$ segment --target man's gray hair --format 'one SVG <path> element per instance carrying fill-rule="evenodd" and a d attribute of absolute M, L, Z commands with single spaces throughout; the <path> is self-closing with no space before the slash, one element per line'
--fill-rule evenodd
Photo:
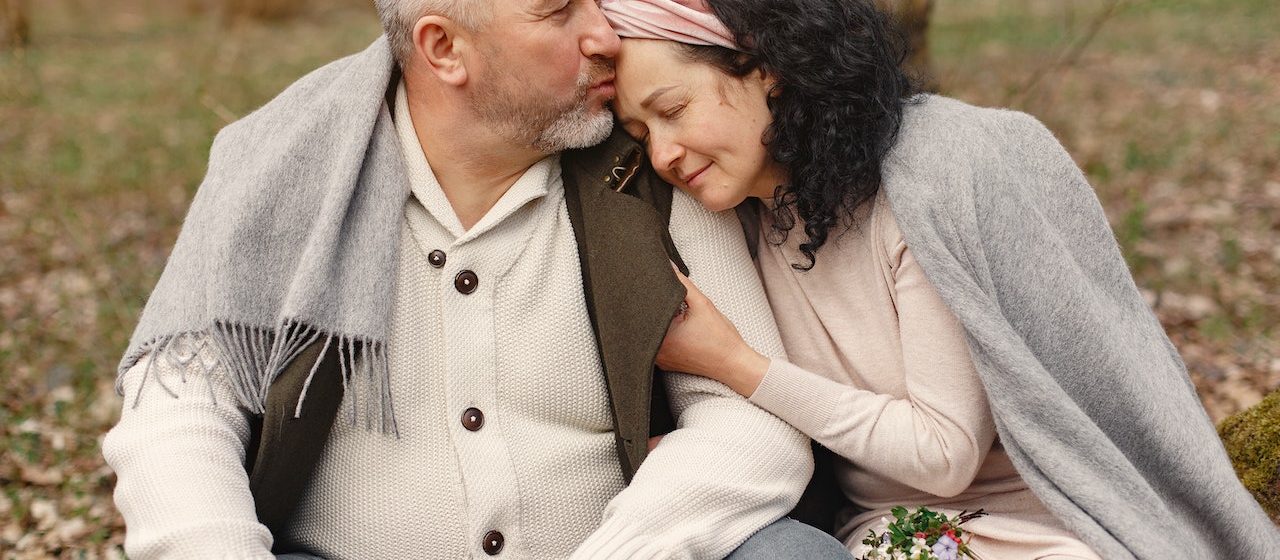
<path fill-rule="evenodd" d="M 469 30 L 475 30 L 487 22 L 492 12 L 492 0 L 374 0 L 384 31 L 396 60 L 403 66 L 413 56 L 414 48 L 412 35 L 414 27 L 419 19 L 426 15 L 439 15 L 449 18 Z"/>

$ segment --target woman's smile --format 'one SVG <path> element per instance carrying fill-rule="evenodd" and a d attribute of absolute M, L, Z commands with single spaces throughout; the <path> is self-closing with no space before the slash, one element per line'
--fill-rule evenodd
<path fill-rule="evenodd" d="M 703 177 L 705 172 L 710 169 L 712 163 L 707 163 L 706 165 L 686 176 L 681 178 L 681 180 L 687 187 L 696 188 L 702 183 L 696 184 L 693 182 Z"/>

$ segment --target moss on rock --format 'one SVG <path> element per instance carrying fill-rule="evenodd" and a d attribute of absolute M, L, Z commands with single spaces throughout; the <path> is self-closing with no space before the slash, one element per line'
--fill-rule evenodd
<path fill-rule="evenodd" d="M 1280 523 L 1280 390 L 1271 393 L 1257 405 L 1223 420 L 1217 428 L 1238 476 L 1275 522 Z"/>

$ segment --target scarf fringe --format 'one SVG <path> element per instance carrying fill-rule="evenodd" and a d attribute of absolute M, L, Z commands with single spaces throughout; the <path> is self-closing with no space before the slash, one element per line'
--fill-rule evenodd
<path fill-rule="evenodd" d="M 137 407 L 148 380 L 154 380 L 170 397 L 179 398 L 153 367 L 157 360 L 163 359 L 180 372 L 180 381 L 186 384 L 189 364 L 194 360 L 201 365 L 200 375 L 209 381 L 220 364 L 240 407 L 258 416 L 264 415 L 269 390 L 274 381 L 307 348 L 323 339 L 323 348 L 309 369 L 294 410 L 294 418 L 299 418 L 311 383 L 330 347 L 336 347 L 344 394 L 350 397 L 349 418 L 351 426 L 359 425 L 362 416 L 366 430 L 399 436 L 393 406 L 386 344 L 382 341 L 323 332 L 296 320 L 287 320 L 279 328 L 265 328 L 230 322 L 216 322 L 209 330 L 161 336 L 140 345 L 122 363 L 115 382 L 116 394 L 124 395 L 124 374 L 148 354 L 142 379 L 134 396 L 133 407 Z M 196 359 L 204 351 L 217 352 L 213 360 Z M 208 394 L 216 405 L 216 397 L 211 382 Z"/>

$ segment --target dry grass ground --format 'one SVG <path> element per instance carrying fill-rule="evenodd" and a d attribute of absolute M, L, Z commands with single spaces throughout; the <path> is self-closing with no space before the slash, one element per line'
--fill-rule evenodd
<path fill-rule="evenodd" d="M 1071 2 L 1001 2 L 994 0 L 939 2 L 933 48 L 940 81 L 949 94 L 978 104 L 1012 106 L 1036 115 L 1055 131 L 1089 175 L 1105 207 L 1135 275 L 1186 361 L 1208 411 L 1215 421 L 1258 402 L 1264 393 L 1280 386 L 1280 222 L 1280 31 L 1280 13 L 1270 0 L 1155 0 L 1123 4 L 1074 63 L 1059 67 L 1058 58 L 1111 0 L 1075 0 Z M 1054 68 L 1029 91 L 1025 84 L 1044 67 Z"/>
<path fill-rule="evenodd" d="M 0 558 L 118 557 L 123 525 L 109 498 L 114 478 L 99 456 L 101 436 L 118 414 L 119 401 L 112 392 L 113 370 L 150 288 L 156 280 L 202 172 L 212 136 L 225 123 L 253 109 L 307 70 L 364 46 L 378 31 L 370 10 L 355 0 L 318 1 L 300 18 L 270 25 L 246 23 L 227 29 L 215 15 L 191 10 L 203 2 L 47 0 L 33 3 L 31 47 L 0 55 L 0 395 Z M 1012 105 L 1037 115 L 1055 130 L 1093 180 L 1138 279 L 1186 359 L 1208 410 L 1216 420 L 1250 405 L 1280 384 L 1280 348 L 1276 340 L 1280 309 L 1280 60 L 1280 14 L 1268 0 L 1152 0 L 1123 4 L 1077 59 L 1058 62 L 1108 0 L 945 0 L 938 2 L 931 42 L 939 81 L 949 94 L 981 105 Z M 1029 91 L 1026 86 L 1044 67 L 1050 70 Z"/>

